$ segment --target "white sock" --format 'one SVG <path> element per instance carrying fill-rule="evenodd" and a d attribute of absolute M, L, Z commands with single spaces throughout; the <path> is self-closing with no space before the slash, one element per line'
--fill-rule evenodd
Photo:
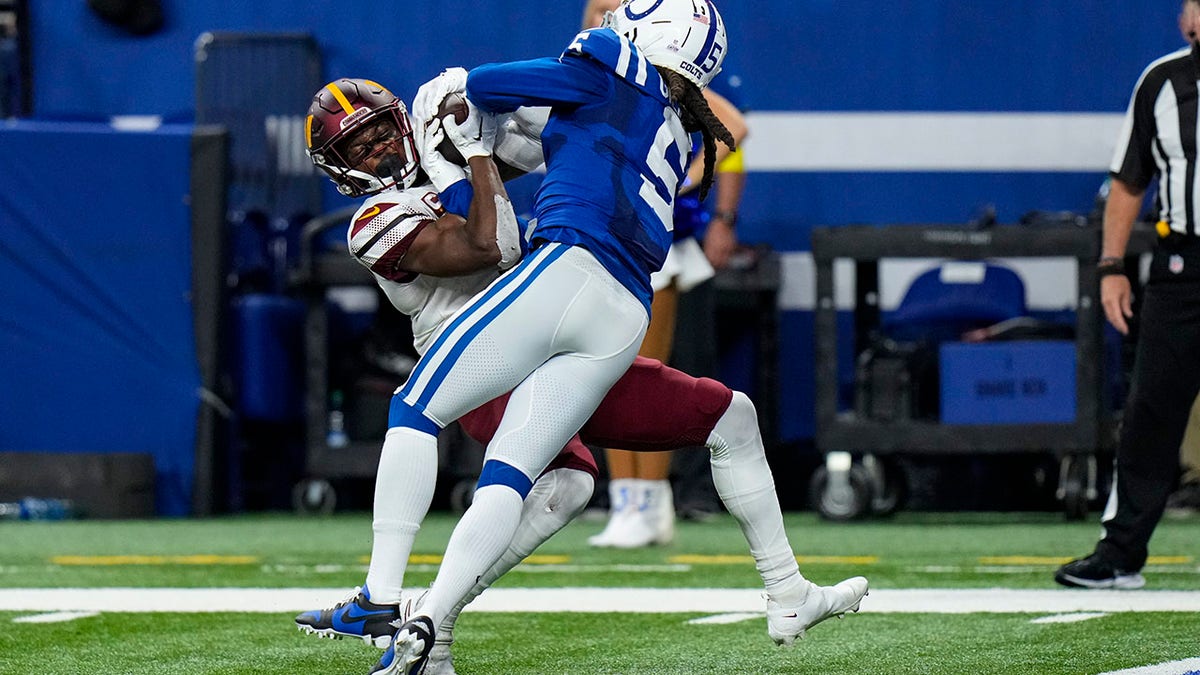
<path fill-rule="evenodd" d="M 742 392 L 735 392 L 730 406 L 715 426 L 707 441 L 711 454 L 710 460 L 715 487 L 724 505 L 739 523 L 769 596 L 786 606 L 798 605 L 803 602 L 808 586 L 800 574 L 796 560 L 787 538 L 770 468 L 767 462 L 754 407 L 751 401 Z"/>
<path fill-rule="evenodd" d="M 656 503 L 655 498 L 655 481 L 638 478 L 633 480 L 634 510 L 643 514 L 655 508 Z"/>
<path fill-rule="evenodd" d="M 420 613 L 429 616 L 438 626 L 487 572 L 497 564 L 509 546 L 521 521 L 523 502 L 519 493 L 505 485 L 494 484 L 481 487 L 476 491 L 471 505 L 455 527 L 445 552 L 442 564 L 431 588 L 430 594 L 420 608 Z"/>
<path fill-rule="evenodd" d="M 436 482 L 438 463 L 437 437 L 427 433 L 407 428 L 390 428 L 386 434 L 376 478 L 373 511 L 373 543 L 367 581 L 371 601 L 380 604 L 396 604 L 400 602 L 404 575 L 417 531 L 430 506 Z"/>
<path fill-rule="evenodd" d="M 586 508 L 594 489 L 594 480 L 590 474 L 576 469 L 559 468 L 542 475 L 535 483 L 524 503 L 517 531 L 507 549 L 496 564 L 485 573 L 471 590 L 443 620 L 437 631 L 437 642 L 453 642 L 452 631 L 457 618 L 465 606 L 498 579 L 518 564 L 544 542 L 564 527 Z"/>
<path fill-rule="evenodd" d="M 610 517 L 622 511 L 628 511 L 636 508 L 640 480 L 631 478 L 619 478 L 610 480 L 609 485 L 610 507 Z"/>

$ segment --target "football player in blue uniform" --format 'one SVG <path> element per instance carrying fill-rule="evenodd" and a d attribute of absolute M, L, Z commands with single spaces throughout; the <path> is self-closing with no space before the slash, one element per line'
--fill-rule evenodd
<path fill-rule="evenodd" d="M 419 110 L 410 118 L 403 104 L 383 86 L 370 80 L 341 78 L 322 87 L 313 98 L 306 123 L 309 156 L 346 195 L 367 197 L 351 219 L 346 239 L 350 254 L 370 271 L 391 304 L 411 320 L 415 350 L 422 355 L 454 313 L 520 259 L 515 219 L 498 186 L 495 174 L 518 174 L 543 164 L 540 135 L 548 116 L 548 109 L 523 109 L 498 120 L 492 157 L 472 157 L 470 174 L 444 158 L 443 135 L 456 146 L 475 144 L 469 115 L 460 128 L 443 110 L 442 99 L 465 86 L 466 70 L 453 67 L 420 89 Z M 711 465 L 750 464 L 748 486 L 770 480 L 753 405 L 747 397 L 713 380 L 693 378 L 653 360 L 639 357 L 607 394 L 587 423 L 541 474 L 524 500 L 521 522 L 506 552 L 440 625 L 426 668 L 427 675 L 454 675 L 451 647 L 457 611 L 581 512 L 591 497 L 597 469 L 592 453 L 581 441 L 648 452 L 703 445 L 711 449 Z M 328 637 L 354 636 L 386 650 L 396 630 L 393 620 L 411 615 L 417 593 L 403 593 L 403 575 L 415 534 L 428 507 L 436 467 L 398 461 L 394 444 L 380 458 L 374 502 L 372 553 L 367 582 L 336 606 L 300 613 L 295 624 L 305 632 Z M 457 419 L 466 434 L 485 445 L 491 442 L 508 404 L 506 394 Z"/>
<path fill-rule="evenodd" d="M 638 354 L 664 362 L 671 361 L 681 296 L 715 276 L 715 270 L 726 266 L 737 245 L 731 214 L 735 213 L 743 174 L 730 174 L 725 168 L 742 150 L 718 145 L 717 152 L 715 200 L 720 210 L 710 216 L 708 206 L 698 198 L 698 189 L 703 173 L 703 157 L 692 160 L 675 201 L 672 243 L 662 268 L 651 277 L 652 290 L 651 321 Z M 610 517 L 603 531 L 587 539 L 590 545 L 600 547 L 633 548 L 669 543 L 674 538 L 676 514 L 670 480 L 674 452 L 636 452 L 610 447 L 604 451 L 609 480 L 608 485 Z M 713 90 L 726 78 L 724 70 L 702 92 L 709 107 L 740 147 L 749 129 L 743 116 L 730 101 Z M 582 29 L 601 27 L 607 14 L 621 5 L 620 0 L 589 0 L 584 10 Z M 680 458 L 681 464 L 707 473 L 708 462 L 698 453 L 693 456 Z M 706 476 L 683 484 L 684 490 L 697 484 L 711 486 L 711 479 Z M 693 134 L 693 155 L 700 154 L 700 134 Z"/>
<path fill-rule="evenodd" d="M 385 446 L 392 444 L 415 461 L 436 461 L 436 435 L 448 422 L 512 388 L 511 398 L 486 456 L 474 500 L 451 536 L 441 569 L 420 609 L 402 625 L 372 673 L 420 673 L 426 664 L 438 626 L 505 551 L 519 523 L 523 502 L 535 478 L 596 409 L 606 392 L 633 362 L 646 330 L 651 293 L 650 275 L 660 268 L 671 240 L 672 207 L 689 155 L 688 130 L 702 132 L 707 160 L 700 190 L 705 193 L 712 179 L 716 139 L 733 146 L 732 138 L 707 107 L 701 92 L 721 66 L 726 45 L 723 22 L 710 0 L 628 0 L 611 16 L 608 27 L 580 32 L 560 57 L 478 67 L 469 73 L 464 91 L 478 114 L 506 113 L 523 106 L 548 106 L 552 110 L 541 136 L 547 174 L 536 196 L 530 254 L 459 311 L 439 333 L 393 401 Z M 801 576 L 786 536 L 771 476 L 735 459 L 745 448 L 725 448 L 736 461 L 714 466 L 714 478 L 729 510 L 742 525 L 768 594 L 768 629 L 775 641 L 789 643 L 818 621 L 856 607 L 868 588 L 861 577 L 827 588 L 815 586 Z M 467 160 L 491 152 L 483 139 L 477 145 L 455 145 Z"/>

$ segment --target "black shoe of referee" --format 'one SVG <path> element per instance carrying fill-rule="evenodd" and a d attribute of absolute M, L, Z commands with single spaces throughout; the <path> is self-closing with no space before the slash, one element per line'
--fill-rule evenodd
<path fill-rule="evenodd" d="M 1139 570 L 1123 570 L 1095 552 L 1084 558 L 1077 559 L 1063 565 L 1055 573 L 1055 581 L 1063 586 L 1091 589 L 1113 589 L 1126 590 L 1142 588 L 1146 582 Z"/>

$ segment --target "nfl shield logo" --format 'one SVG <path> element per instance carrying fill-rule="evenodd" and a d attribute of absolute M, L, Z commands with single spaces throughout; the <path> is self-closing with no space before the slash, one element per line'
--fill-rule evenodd
<path fill-rule="evenodd" d="M 1175 274 L 1180 274 L 1184 268 L 1184 262 L 1182 256 L 1175 254 L 1177 255 L 1170 255 L 1168 267 L 1170 271 Z"/>

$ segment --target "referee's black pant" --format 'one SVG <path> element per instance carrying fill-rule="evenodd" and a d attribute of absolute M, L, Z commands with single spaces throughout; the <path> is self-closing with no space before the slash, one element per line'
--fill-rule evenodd
<path fill-rule="evenodd" d="M 1182 250 L 1166 250 L 1160 245 L 1153 255 L 1150 278 L 1144 289 L 1139 318 L 1139 333 L 1130 394 L 1125 409 L 1117 452 L 1114 490 L 1103 517 L 1104 534 L 1095 551 L 1124 571 L 1138 571 L 1144 566 L 1148 555 L 1148 543 L 1179 477 L 1179 453 L 1192 405 L 1200 388 L 1200 245 L 1190 241 Z M 1171 271 L 1171 255 L 1177 256 L 1182 265 L 1180 271 Z"/>

